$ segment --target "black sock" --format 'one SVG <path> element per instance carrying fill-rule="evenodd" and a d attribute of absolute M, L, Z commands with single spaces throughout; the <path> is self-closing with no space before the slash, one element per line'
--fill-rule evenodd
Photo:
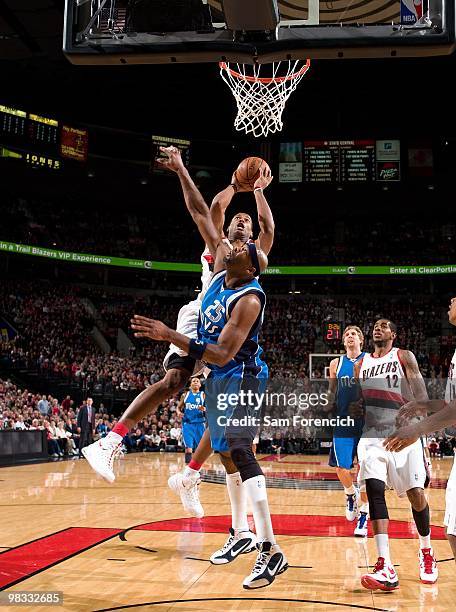
<path fill-rule="evenodd" d="M 189 464 L 192 458 L 192 453 L 190 453 L 186 452 L 185 455 L 185 463 L 188 464 Z"/>
<path fill-rule="evenodd" d="M 425 508 L 420 511 L 415 511 L 412 507 L 412 512 L 417 529 L 418 533 L 422 536 L 426 536 L 430 534 L 430 520 L 429 505 L 427 504 Z"/>

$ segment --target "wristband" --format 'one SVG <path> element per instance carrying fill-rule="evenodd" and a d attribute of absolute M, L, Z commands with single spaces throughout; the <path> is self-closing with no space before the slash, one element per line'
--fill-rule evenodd
<path fill-rule="evenodd" d="M 237 193 L 238 189 L 236 184 L 235 183 L 231 183 L 230 186 L 233 187 L 234 192 Z"/>
<path fill-rule="evenodd" d="M 263 188 L 261 187 L 257 187 L 259 188 L 254 189 L 254 193 L 257 193 L 255 192 L 259 191 L 263 192 Z"/>
<path fill-rule="evenodd" d="M 188 355 L 197 360 L 201 360 L 206 349 L 207 343 L 193 339 L 190 340 Z"/>

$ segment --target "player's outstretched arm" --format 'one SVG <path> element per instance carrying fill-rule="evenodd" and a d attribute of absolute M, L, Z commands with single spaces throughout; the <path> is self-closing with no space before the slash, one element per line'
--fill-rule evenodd
<path fill-rule="evenodd" d="M 229 321 L 224 327 L 218 339 L 217 344 L 206 344 L 202 356 L 207 363 L 223 367 L 236 355 L 247 338 L 251 329 L 260 313 L 261 307 L 259 298 L 251 293 L 239 299 L 232 311 Z M 174 344 L 186 352 L 190 352 L 192 339 L 167 327 L 164 323 L 141 316 L 135 315 L 131 322 L 131 326 L 135 333 L 135 337 L 142 337 Z"/>
<path fill-rule="evenodd" d="M 214 196 L 210 210 L 211 218 L 218 233 L 222 236 L 224 228 L 226 211 L 230 204 L 237 190 L 235 183 L 233 183 Z"/>
<path fill-rule="evenodd" d="M 273 245 L 275 229 L 275 225 L 272 212 L 265 196 L 264 191 L 269 185 L 273 179 L 270 168 L 266 168 L 262 167 L 259 178 L 255 182 L 254 189 L 254 193 L 257 206 L 258 220 L 260 228 L 260 232 L 257 241 L 257 246 L 268 255 Z"/>
<path fill-rule="evenodd" d="M 438 400 L 441 404 L 442 408 L 428 417 L 416 423 L 402 427 L 391 434 L 383 443 L 387 450 L 398 452 L 411 444 L 422 435 L 426 435 L 442 429 L 449 426 L 456 424 L 456 401 L 447 404 L 442 400 Z M 431 408 L 438 408 L 437 404 Z M 423 405 L 428 403 L 423 401 Z M 434 403 L 430 401 L 429 404 Z"/>
<path fill-rule="evenodd" d="M 426 401 L 429 399 L 426 387 L 415 356 L 411 351 L 405 350 L 400 350 L 399 355 L 405 371 L 406 376 L 411 388 L 415 400 L 420 401 Z"/>
<path fill-rule="evenodd" d="M 237 180 L 236 172 L 234 171 L 230 185 L 217 194 L 213 199 L 210 210 L 211 216 L 217 231 L 222 235 L 224 230 L 226 211 L 230 204 L 234 195 L 239 192 L 244 192 L 248 191 Z"/>
<path fill-rule="evenodd" d="M 175 147 L 161 147 L 161 151 L 166 154 L 167 158 L 157 162 L 164 168 L 173 171 L 178 175 L 183 192 L 185 201 L 187 208 L 196 224 L 200 233 L 211 252 L 214 256 L 221 241 L 221 235 L 217 232 L 212 220 L 209 209 L 203 197 L 190 176 L 182 160 L 180 151 Z"/>

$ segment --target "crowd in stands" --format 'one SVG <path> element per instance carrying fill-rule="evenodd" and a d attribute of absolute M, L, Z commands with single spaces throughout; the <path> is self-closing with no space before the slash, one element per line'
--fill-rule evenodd
<path fill-rule="evenodd" d="M 167 349 L 165 344 L 141 341 L 133 345 L 127 356 L 115 352 L 105 353 L 96 345 L 90 333 L 95 321 L 84 306 L 88 298 L 97 309 L 103 325 L 114 330 L 121 326 L 127 333 L 131 312 L 152 313 L 173 327 L 181 302 L 175 298 L 111 292 L 104 289 L 45 284 L 40 282 L 6 281 L 0 293 L 0 315 L 18 331 L 16 338 L 0 340 L 0 359 L 10 367 L 18 364 L 38 368 L 41 375 L 52 373 L 81 383 L 85 396 L 98 389 L 108 394 L 113 388 L 138 392 L 162 377 L 162 358 Z M 344 318 L 346 324 L 357 324 L 363 331 L 369 348 L 373 322 L 385 314 L 383 301 L 378 298 L 319 297 L 302 295 L 269 298 L 261 340 L 271 372 L 271 391 L 290 392 L 308 392 L 325 383 L 310 382 L 310 378 L 324 378 L 325 359 L 309 373 L 309 353 L 322 349 L 326 353 L 339 352 L 339 347 L 322 346 L 322 328 L 325 320 Z M 22 390 L 9 380 L 0 380 L 0 429 L 42 429 L 46 431 L 50 456 L 78 456 L 80 449 L 80 431 L 78 417 L 82 404 L 77 406 L 70 396 L 63 398 L 39 395 L 26 389 Z M 445 308 L 430 298 L 393 298 L 388 304 L 399 330 L 397 344 L 410 349 L 416 354 L 431 397 L 443 397 L 445 377 L 454 347 L 454 336 L 440 336 Z M 155 414 L 144 419 L 124 439 L 124 451 L 155 451 L 181 449 L 181 423 L 176 414 L 177 397 L 161 404 Z M 315 433 L 304 427 L 286 428 L 263 427 L 258 446 L 259 452 L 288 454 L 319 451 Z M 96 408 L 95 438 L 103 436 L 116 424 L 116 417 L 100 403 Z M 275 406 L 269 415 L 280 418 L 292 417 L 294 410 Z M 429 338 L 437 338 L 437 349 L 430 350 Z M 445 444 L 444 437 L 440 436 L 440 452 L 444 454 Z M 320 415 L 311 411 L 305 417 Z"/>
<path fill-rule="evenodd" d="M 61 196 L 36 199 L 28 198 L 6 197 L 0 207 L 3 222 L 0 228 L 0 240 L 16 242 L 44 247 L 85 253 L 151 260 L 198 262 L 201 249 L 201 239 L 183 205 L 180 194 L 174 191 L 157 194 L 153 202 L 108 210 L 69 193 L 63 206 Z M 332 223 L 320 211 L 313 209 L 311 217 L 297 223 L 296 214 L 282 213 L 283 205 L 276 202 L 271 194 L 271 203 L 276 219 L 276 238 L 270 258 L 271 265 L 310 265 L 399 264 L 406 265 L 452 263 L 456 237 L 456 225 L 431 217 L 424 223 L 416 223 L 398 209 L 394 214 L 394 225 L 389 214 L 383 219 L 359 216 L 335 215 Z M 155 211 L 158 203 L 167 202 L 167 210 L 172 220 L 172 232 L 164 231 L 162 217 Z M 247 199 L 241 201 L 255 218 L 254 205 Z M 363 203 L 358 202 L 358 206 L 363 210 Z M 295 201 L 296 208 L 303 205 Z"/>
<path fill-rule="evenodd" d="M 80 411 L 90 398 L 77 407 L 69 395 L 61 400 L 50 395 L 43 395 L 31 392 L 27 389 L 21 389 L 9 379 L 0 379 L 0 430 L 42 430 L 46 432 L 49 455 L 56 458 L 67 456 L 79 456 L 81 448 L 81 434 Z M 123 440 L 123 448 L 124 452 L 135 451 L 147 451 L 151 452 L 182 449 L 181 420 L 176 411 L 177 398 L 173 398 L 160 405 L 155 414 L 141 420 L 137 425 Z M 94 440 L 104 437 L 117 424 L 117 418 L 105 411 L 103 403 L 95 407 L 95 419 Z"/>
<path fill-rule="evenodd" d="M 31 282 L 6 281 L 0 293 L 0 313 L 19 333 L 11 340 L 0 340 L 0 354 L 9 366 L 36 368 L 44 375 L 60 376 L 78 383 L 87 392 L 110 393 L 117 390 L 132 391 L 141 390 L 162 377 L 162 360 L 168 348 L 164 343 L 135 340 L 129 328 L 130 318 L 133 313 L 147 314 L 164 321 L 173 328 L 183 299 L 152 296 L 136 296 L 123 293 L 118 294 L 95 288 L 91 289 Z M 379 317 L 390 316 L 398 326 L 397 345 L 413 351 L 417 357 L 423 376 L 431 380 L 436 387 L 435 394 L 440 391 L 439 380 L 445 377 L 454 347 L 454 336 L 441 336 L 444 307 L 427 298 L 400 298 L 389 300 L 387 312 L 381 298 L 289 296 L 268 299 L 261 340 L 272 377 L 301 379 L 323 375 L 322 369 L 309 373 L 309 354 L 316 352 L 339 352 L 341 347 L 337 345 L 327 346 L 323 344 L 322 329 L 325 320 L 341 320 L 361 327 L 365 335 L 365 349 L 369 349 L 373 323 Z M 115 349 L 115 342 L 111 342 L 111 350 L 106 353 L 93 341 L 92 330 L 95 324 L 115 335 L 120 327 L 130 336 L 131 344 L 127 354 L 120 355 Z M 98 310 L 97 322 L 84 306 L 83 298 L 89 298 Z M 431 338 L 437 339 L 433 346 L 428 343 Z"/>
<path fill-rule="evenodd" d="M 34 393 L 26 389 L 21 389 L 9 379 L 0 379 L 0 430 L 43 430 L 46 435 L 49 456 L 56 459 L 66 457 L 79 457 L 82 445 L 80 414 L 83 407 L 92 400 L 88 398 L 78 407 L 69 395 L 62 399 Z M 123 439 L 123 452 L 142 452 L 183 451 L 181 418 L 176 410 L 178 401 L 176 397 L 165 401 L 160 405 L 155 413 L 142 419 Z M 256 452 L 267 454 L 310 454 L 320 452 L 318 435 L 308 427 L 299 424 L 294 427 L 279 426 L 272 424 L 261 428 Z M 429 447 L 432 456 L 440 457 L 452 454 L 456 446 L 456 431 L 452 430 L 447 432 L 451 437 L 442 432 L 438 435 L 429 438 Z M 117 424 L 117 418 L 105 411 L 103 403 L 95 407 L 95 426 L 93 434 L 94 441 L 104 436 Z M 297 411 L 290 407 L 274 411 L 281 418 L 289 417 Z M 307 419 L 311 416 L 322 416 L 317 409 L 301 412 Z M 269 416 L 273 418 L 274 410 L 268 409 Z M 332 434 L 328 429 L 325 438 Z"/>

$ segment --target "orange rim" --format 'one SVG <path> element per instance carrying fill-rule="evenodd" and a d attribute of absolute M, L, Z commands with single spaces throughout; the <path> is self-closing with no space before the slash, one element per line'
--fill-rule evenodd
<path fill-rule="evenodd" d="M 219 65 L 220 69 L 225 70 L 231 74 L 234 77 L 238 79 L 250 82 L 260 82 L 264 84 L 275 83 L 279 83 L 292 80 L 297 78 L 302 75 L 305 74 L 310 67 L 310 59 L 307 59 L 305 65 L 298 71 L 290 75 L 282 77 L 274 77 L 268 78 L 243 75 L 237 72 L 230 68 L 226 62 L 220 62 Z"/>

